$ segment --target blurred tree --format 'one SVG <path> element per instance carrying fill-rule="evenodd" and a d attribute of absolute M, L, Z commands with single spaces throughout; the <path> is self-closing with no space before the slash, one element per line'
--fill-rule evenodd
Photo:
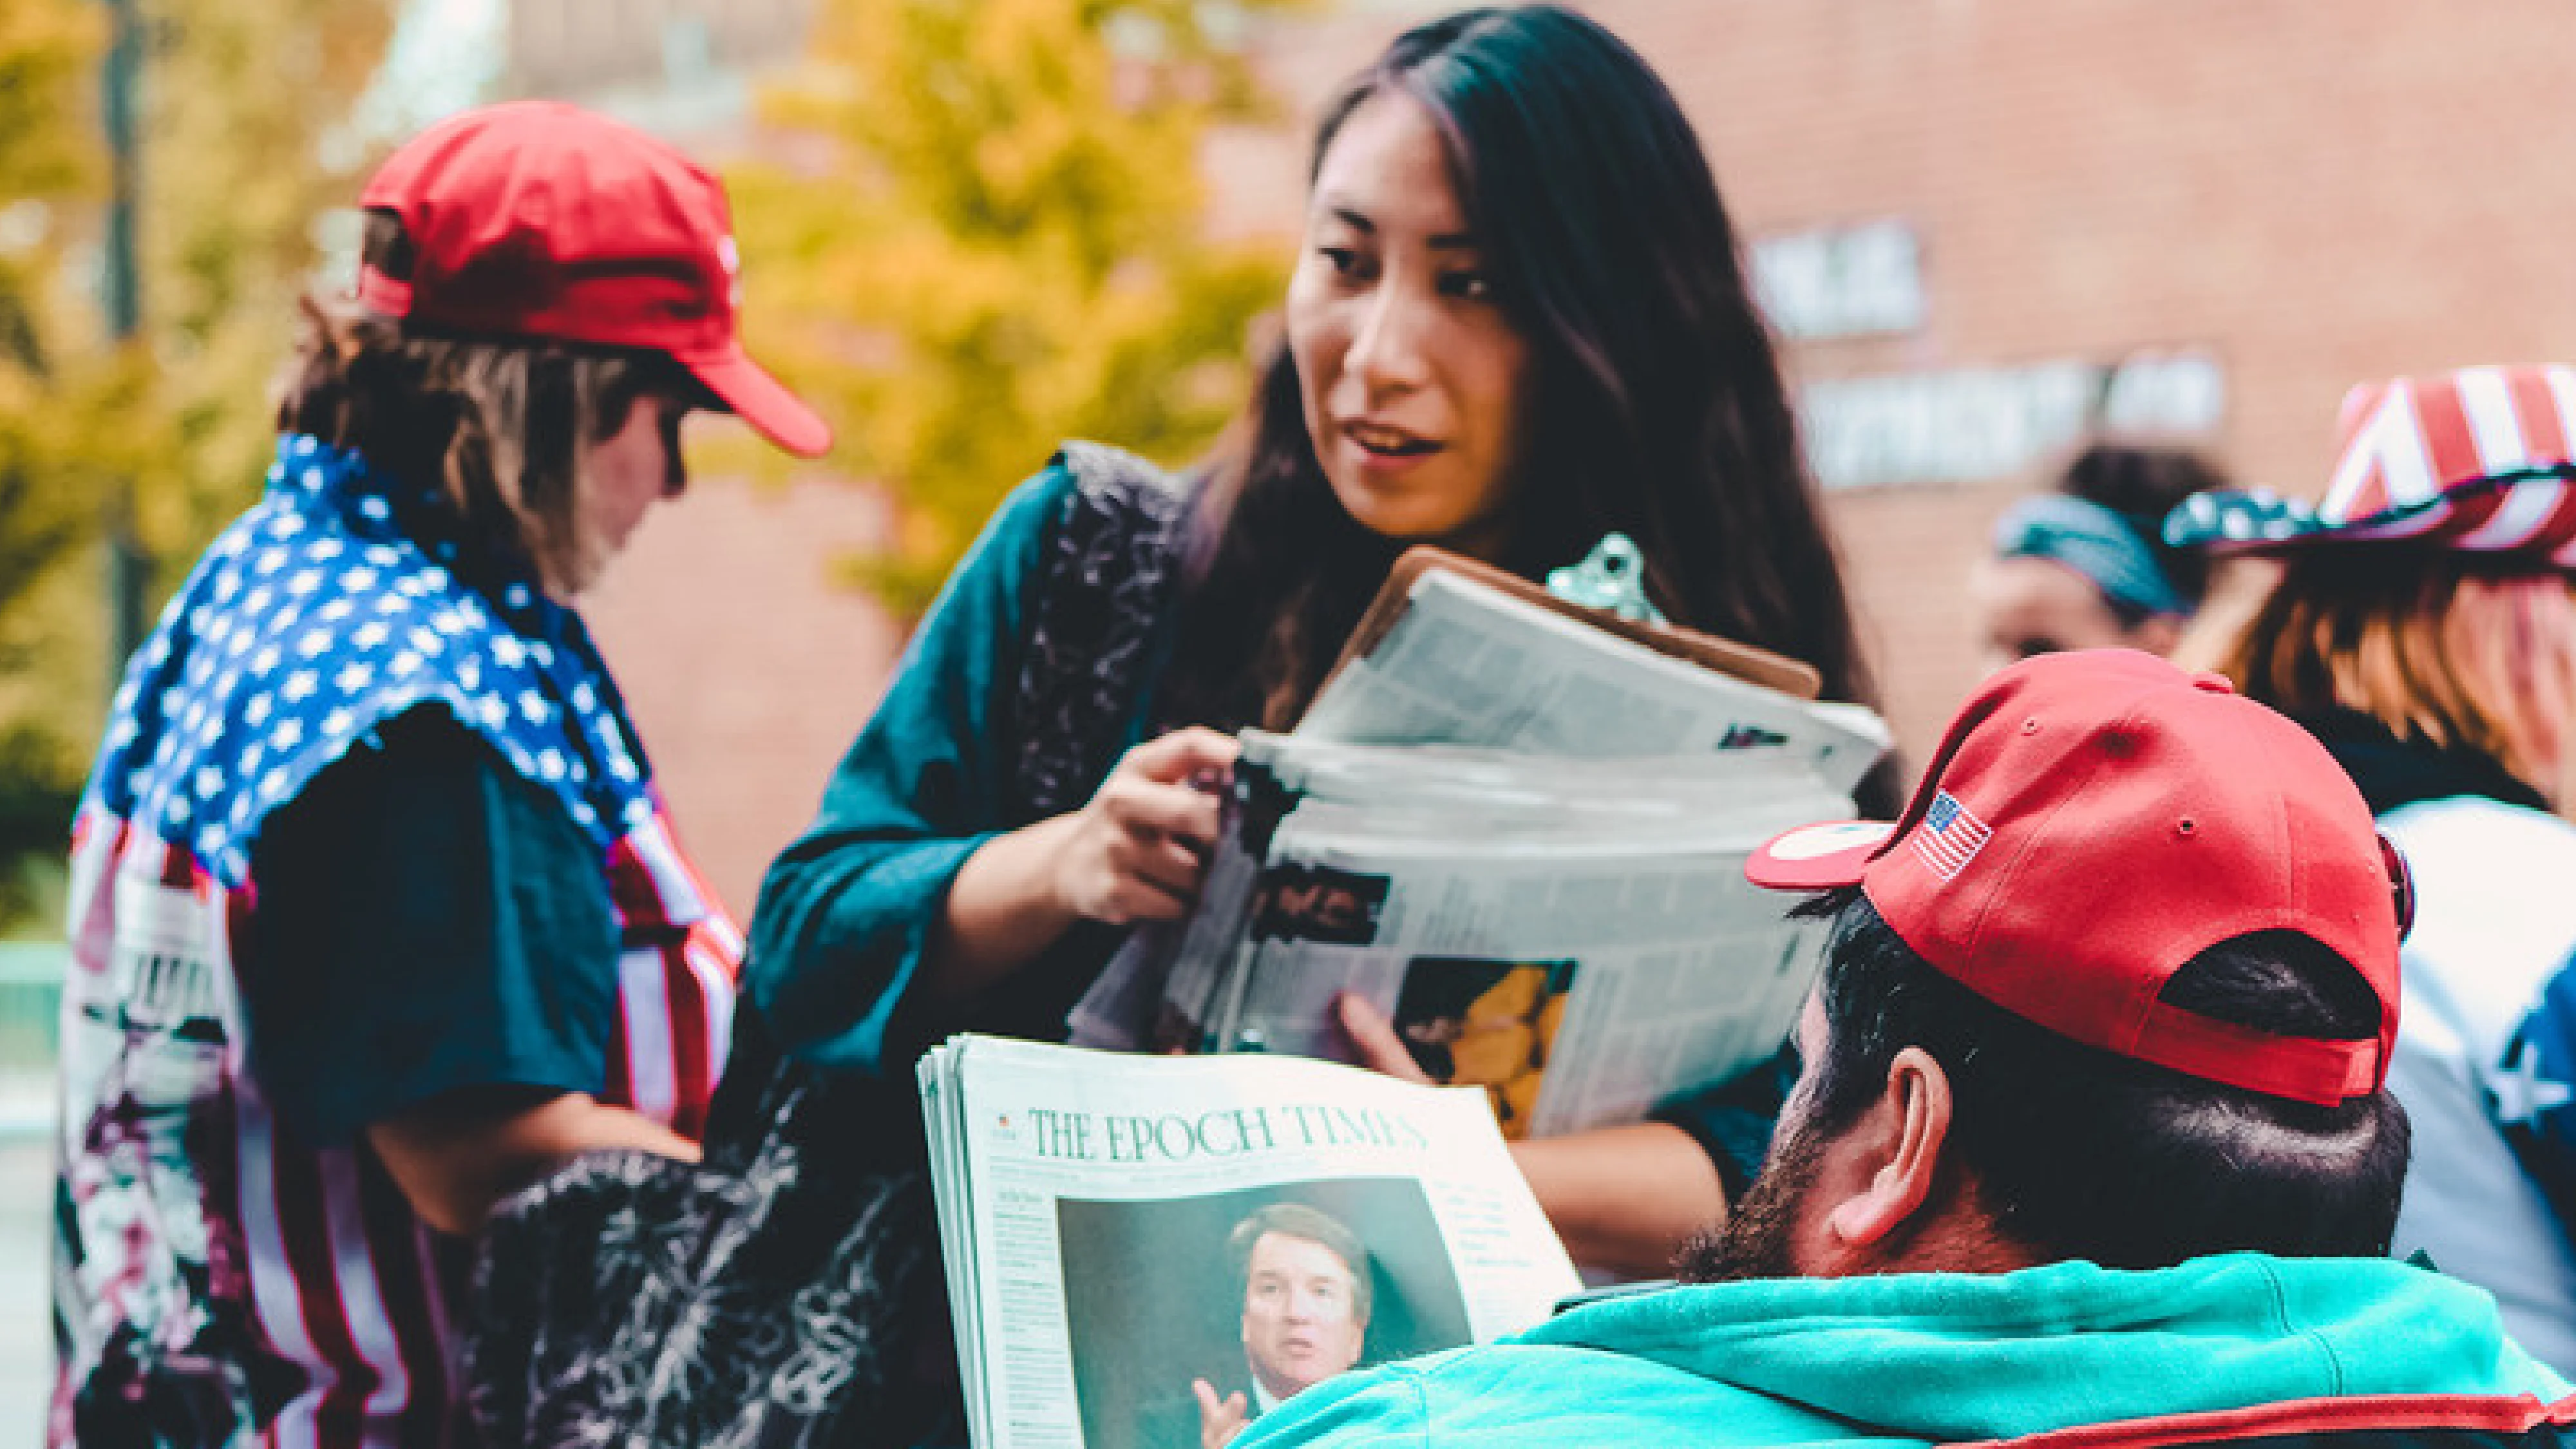
<path fill-rule="evenodd" d="M 42 2 L 0 8 L 0 929 L 28 910 L 35 889 L 24 863 L 60 851 L 79 779 L 78 731 L 94 714 L 99 679 L 95 631 L 66 626 L 62 605 L 77 594 L 84 562 L 97 520 L 100 474 L 81 456 L 80 439 L 98 423 L 117 370 L 98 356 L 63 347 L 66 316 L 75 306 L 62 287 L 66 221 L 95 199 L 102 174 L 90 104 L 105 27 L 102 6 Z M 94 697 L 73 703 L 65 697 L 84 688 Z"/>
<path fill-rule="evenodd" d="M 1212 127 L 1270 118 L 1242 45 L 1266 14 L 1302 7 L 1304 0 L 822 0 L 811 66 L 768 98 L 787 158 L 739 170 L 732 178 L 752 292 L 754 344 L 775 352 L 838 425 L 843 462 L 890 493 L 899 521 L 891 549 L 861 564 L 865 581 L 900 612 L 920 609 L 1000 497 L 1066 437 L 1093 437 L 1179 464 L 1206 447 L 1243 400 L 1253 322 L 1282 295 L 1286 246 L 1210 241 L 1203 225 L 1202 146 Z"/>
<path fill-rule="evenodd" d="M 139 479 L 138 522 L 166 593 L 214 531 L 256 496 L 274 445 L 272 385 L 295 336 L 298 299 L 315 284 L 322 218 L 352 203 L 371 153 L 330 142 L 345 136 L 358 101 L 378 71 L 401 0 L 140 0 L 150 36 L 143 82 L 142 316 L 159 431 L 150 470 Z"/>
<path fill-rule="evenodd" d="M 321 140 L 344 121 L 380 60 L 394 0 L 141 0 L 141 332 L 121 347 L 106 335 L 95 290 L 107 166 L 98 99 L 110 14 L 102 0 L 8 0 L 0 5 L 0 930 L 6 930 L 40 892 L 29 865 L 57 861 L 108 690 L 103 570 L 95 546 L 108 502 L 130 485 L 139 537 L 156 568 L 155 605 L 216 527 L 254 496 L 267 463 L 273 402 L 268 387 L 293 333 L 295 298 L 315 268 L 315 219 L 348 199 L 355 178 L 324 167 Z"/>

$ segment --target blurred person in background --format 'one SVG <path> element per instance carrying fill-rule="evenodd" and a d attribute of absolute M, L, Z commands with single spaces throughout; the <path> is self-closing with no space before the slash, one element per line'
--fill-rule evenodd
<path fill-rule="evenodd" d="M 680 1363 L 634 1369 L 630 1382 L 769 1380 L 742 1361 L 785 1294 L 811 1307 L 778 1355 L 799 1362 L 828 1336 L 858 1369 L 823 1407 L 748 1404 L 780 1434 L 870 1433 L 895 1443 L 962 1434 L 953 1363 L 911 1066 L 923 1047 L 962 1030 L 1062 1041 L 1068 1014 L 1134 924 L 1180 918 L 1198 891 L 1237 728 L 1293 724 L 1404 546 L 1435 541 L 1538 580 L 1619 529 L 1641 546 L 1650 596 L 1673 620 L 1811 662 L 1831 698 L 1870 698 L 1839 573 L 1769 338 L 1741 273 L 1736 239 L 1692 126 L 1643 59 L 1597 24 L 1561 7 L 1463 11 L 1407 31 L 1326 109 L 1313 154 L 1306 234 L 1284 306 L 1285 346 L 1264 364 L 1238 435 L 1186 488 L 1109 449 L 1073 444 L 1008 499 L 954 574 L 825 793 L 817 821 L 769 870 L 752 933 L 739 1120 L 720 1106 L 716 1143 L 740 1120 L 747 1180 L 792 1163 L 793 1182 L 707 1216 L 775 1239 L 755 1275 L 706 1285 L 687 1311 L 714 1325 Z M 1670 1119 L 1523 1147 L 1522 1167 L 1580 1258 L 1660 1269 L 1690 1229 L 1717 1214 L 1767 1142 L 1768 1120 L 1739 1131 L 1687 1107 Z M 613 1419 L 606 1389 L 577 1405 L 533 1402 L 494 1428 L 504 1439 L 542 1418 Z M 512 1257 L 535 1266 L 598 1235 L 570 1213 Z M 754 1034 L 784 1052 L 765 1086 L 748 1079 Z M 1357 1025 L 1409 1067 L 1401 1038 L 1373 1013 Z"/>
<path fill-rule="evenodd" d="M 2195 498 L 2171 518 L 2174 540 L 2221 555 L 2277 555 L 2284 573 L 2247 624 L 2186 649 L 2314 732 L 2351 775 L 2411 867 L 2417 919 L 2405 946 L 2403 1014 L 2389 1081 L 2414 1122 L 2414 1158 L 2395 1235 L 2399 1254 L 2423 1250 L 2439 1268 L 2493 1291 L 2517 1340 L 2561 1372 L 2576 1371 L 2576 1193 L 2576 894 L 2576 829 L 2562 820 L 2576 707 L 2576 504 L 2576 369 L 2484 368 L 2355 388 L 2342 409 L 2343 447 L 2323 502 L 2313 509 L 2255 493 Z"/>
<path fill-rule="evenodd" d="M 733 246 L 724 194 L 711 176 L 645 135 L 569 107 L 526 103 L 466 113 L 415 138 L 371 179 L 358 298 L 308 305 L 264 498 L 213 542 L 128 668 L 76 828 L 65 1036 L 59 1384 L 49 1435 L 55 1444 L 447 1446 L 465 1436 L 452 1365 L 468 1243 L 496 1201 L 589 1149 L 689 1159 L 727 1043 L 740 937 L 677 849 L 620 694 L 571 606 L 622 550 L 647 511 L 684 491 L 681 421 L 693 409 L 730 409 L 791 452 L 820 453 L 829 433 L 735 343 Z"/>
<path fill-rule="evenodd" d="M 2208 590 L 2210 562 L 2194 551 L 2169 547 L 2160 534 L 2164 517 L 2185 498 L 2227 486 L 2226 478 L 2193 451 L 2104 440 L 2085 447 L 2065 466 L 2050 490 L 2018 500 L 1996 521 L 1990 554 L 1977 563 L 1969 581 L 1983 669 L 1987 674 L 2032 655 L 2076 648 L 2127 647 L 2161 655 L 2170 653 Z"/>

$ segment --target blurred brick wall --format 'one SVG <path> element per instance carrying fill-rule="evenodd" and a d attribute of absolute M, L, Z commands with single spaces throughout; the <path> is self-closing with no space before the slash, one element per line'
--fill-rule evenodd
<path fill-rule="evenodd" d="M 829 773 L 878 697 L 903 641 L 895 625 L 864 596 L 836 577 L 835 561 L 862 551 L 879 535 L 881 511 L 863 489 L 820 479 L 776 488 L 722 477 L 693 480 L 688 496 L 656 509 L 582 611 L 629 702 L 683 842 L 738 918 L 747 922 L 761 873 L 774 854 L 810 821 Z"/>
<path fill-rule="evenodd" d="M 2340 392 L 2364 376 L 2576 354 L 2576 295 L 2564 257 L 2576 224 L 2576 107 L 2556 103 L 2559 69 L 2576 48 L 2576 7 L 2559 0 L 2487 0 L 2474 6 L 2383 0 L 1603 0 L 1588 7 L 1660 68 L 1700 128 L 1739 228 L 1749 239 L 1895 217 L 1919 240 L 1925 324 L 1903 335 L 1798 345 L 1787 356 L 1800 381 L 2206 347 L 2226 369 L 2226 410 L 2212 450 L 2249 480 L 2304 491 L 2322 481 Z M 809 816 L 825 773 L 874 698 L 898 644 L 886 622 L 828 578 L 828 556 L 861 545 L 875 525 L 867 494 L 818 486 L 775 499 L 720 482 L 654 523 L 591 612 L 619 667 L 687 834 L 738 909 L 765 861 Z M 1962 582 L 1990 519 L 2027 479 L 1841 491 L 1831 501 L 1892 719 L 1917 763 L 1973 674 Z M 1413 0 L 1350 0 L 1261 42 L 1294 124 L 1212 139 L 1207 156 L 1215 225 L 1232 234 L 1293 233 L 1301 209 L 1306 119 L 1328 90 L 1408 22 L 1441 8 Z"/>
<path fill-rule="evenodd" d="M 2441 6 L 2396 0 L 1601 0 L 1583 7 L 1634 44 L 1672 85 L 1700 130 L 1739 230 L 1747 239 L 1897 217 L 1919 238 L 1928 320 L 1904 336 L 1802 344 L 1787 353 L 1800 381 L 2082 357 L 2107 362 L 2144 348 L 2207 347 L 2226 369 L 2227 413 L 2208 450 L 2246 479 L 2297 492 L 2321 487 L 2339 396 L 2356 379 L 2482 362 L 2538 361 L 2576 353 L 2576 285 L 2569 285 L 2564 238 L 2576 232 L 2576 107 L 2546 103 L 2565 57 L 2576 52 L 2576 8 L 2555 0 Z M 1917 761 L 1973 675 L 1962 579 L 1990 520 L 2025 480 L 1839 491 L 1832 504 L 1893 719 Z M 1380 1 L 1275 38 L 1272 65 L 1301 116 L 1404 25 L 1448 7 Z M 1226 226 L 1247 232 L 1295 225 L 1305 157 L 1303 134 L 1222 137 L 1212 148 Z"/>

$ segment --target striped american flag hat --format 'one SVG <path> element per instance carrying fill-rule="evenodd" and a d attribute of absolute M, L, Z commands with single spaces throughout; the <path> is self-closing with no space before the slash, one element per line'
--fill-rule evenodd
<path fill-rule="evenodd" d="M 2444 374 L 2360 385 L 2347 394 L 2341 412 L 2342 449 L 2323 501 L 2312 506 L 2259 491 L 2220 491 L 2191 497 L 2166 519 L 2167 542 L 2219 554 L 2285 551 L 2314 545 L 2405 541 L 2471 552 L 2522 556 L 2576 568 L 2576 493 L 2567 483 L 2576 473 L 2576 369 L 2555 366 L 2475 367 Z"/>

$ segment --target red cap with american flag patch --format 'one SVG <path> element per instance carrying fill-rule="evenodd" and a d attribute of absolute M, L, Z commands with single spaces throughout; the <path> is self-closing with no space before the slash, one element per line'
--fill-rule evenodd
<path fill-rule="evenodd" d="M 2319 545 L 2405 541 L 2463 551 L 2526 557 L 2561 566 L 2576 566 L 2576 444 L 2576 368 L 2487 367 L 2360 385 L 2347 394 L 2341 413 L 2342 448 L 2323 501 L 2313 507 L 2261 492 L 2218 491 L 2189 499 L 2166 520 L 2167 541 L 2217 554 L 2275 552 Z"/>
<path fill-rule="evenodd" d="M 1788 832 L 1752 856 L 1746 874 L 1757 885 L 1793 891 L 1859 886 L 1891 928 L 1930 965 L 2002 1009 L 2083 1044 L 2251 1091 L 2329 1106 L 2376 1091 L 2384 1080 L 2398 1020 L 2400 941 L 2410 907 L 2403 866 L 2344 771 L 2304 729 L 2210 675 L 2190 675 L 2144 652 L 2093 649 L 2040 656 L 1994 675 L 1954 720 L 1905 814 L 1895 825 L 1835 824 Z M 2231 938 L 2280 929 L 2311 937 L 2358 970 L 2381 1003 L 2376 1039 L 2332 1040 L 2280 1036 L 2229 1024 L 2165 1003 L 2161 989 L 2192 958 Z"/>

